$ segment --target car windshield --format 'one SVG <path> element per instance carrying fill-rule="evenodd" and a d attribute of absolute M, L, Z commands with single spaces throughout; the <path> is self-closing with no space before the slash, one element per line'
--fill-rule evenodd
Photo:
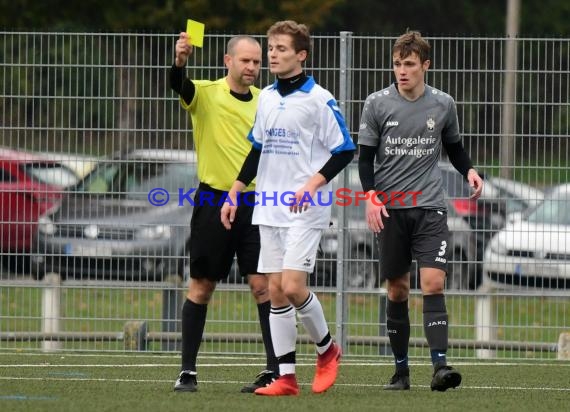
<path fill-rule="evenodd" d="M 556 224 L 561 225 L 570 225 L 570 207 L 568 207 L 570 199 L 570 193 L 563 193 L 556 196 L 547 198 L 532 212 L 528 216 L 527 220 L 534 223 Z"/>
<path fill-rule="evenodd" d="M 77 183 L 78 179 L 76 175 L 69 169 L 57 163 L 39 163 L 35 162 L 33 163 L 27 163 L 22 166 L 26 174 L 32 177 L 33 180 L 43 183 L 65 187 L 71 186 Z"/>
<path fill-rule="evenodd" d="M 497 195 L 498 198 L 505 201 L 508 214 L 509 213 L 516 212 L 520 212 L 526 209 L 529 206 L 525 200 L 518 198 L 512 193 L 500 187 L 496 187 Z"/>
<path fill-rule="evenodd" d="M 177 196 L 179 187 L 186 191 L 197 186 L 195 164 L 152 161 L 128 162 L 103 162 L 80 184 L 73 190 L 77 192 L 90 193 L 106 193 L 118 197 L 125 197 L 140 200 L 147 199 L 150 190 L 156 188 L 166 189 L 172 196 Z"/>

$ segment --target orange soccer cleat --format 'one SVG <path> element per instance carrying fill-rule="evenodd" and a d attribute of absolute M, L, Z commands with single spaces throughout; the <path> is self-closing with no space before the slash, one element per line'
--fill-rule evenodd
<path fill-rule="evenodd" d="M 339 347 L 336 343 L 332 343 L 328 350 L 323 354 L 318 356 L 315 375 L 312 386 L 312 391 L 315 393 L 320 393 L 324 392 L 332 386 L 336 379 L 341 356 L 341 351 Z"/>
<path fill-rule="evenodd" d="M 253 392 L 257 395 L 272 396 L 279 396 L 298 395 L 300 390 L 297 382 L 295 374 L 287 374 L 281 376 L 277 379 L 273 381 L 270 385 L 263 387 L 258 388 Z"/>

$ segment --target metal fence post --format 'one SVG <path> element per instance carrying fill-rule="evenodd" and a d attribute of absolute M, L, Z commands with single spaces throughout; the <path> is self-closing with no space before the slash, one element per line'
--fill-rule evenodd
<path fill-rule="evenodd" d="M 43 282 L 42 297 L 42 323 L 41 327 L 43 333 L 53 334 L 57 334 L 60 330 L 61 293 L 61 276 L 56 273 L 49 273 L 45 275 Z M 60 350 L 62 347 L 62 342 L 55 340 L 48 339 L 42 340 L 42 350 L 47 352 Z"/>
<path fill-rule="evenodd" d="M 560 360 L 570 360 L 570 332 L 564 332 L 560 334 L 557 346 L 557 359 Z"/>
<path fill-rule="evenodd" d="M 346 240 L 347 232 L 347 221 L 344 209 L 340 207 L 338 213 L 338 233 L 337 237 L 338 241 L 337 252 L 337 278 L 336 283 L 337 287 L 336 300 L 336 339 L 341 346 L 343 352 L 347 353 L 347 332 L 344 326 L 348 317 L 348 304 L 345 283 L 345 263 L 348 256 Z M 338 100 L 339 106 L 345 117 L 347 126 L 350 131 L 350 109 L 347 104 L 350 99 L 351 94 L 350 89 L 351 82 L 350 75 L 350 69 L 352 62 L 352 32 L 346 32 L 340 32 L 340 83 Z M 340 173 L 340 179 L 343 188 L 348 186 L 348 176 L 345 169 Z"/>
<path fill-rule="evenodd" d="M 493 289 L 484 285 L 479 288 L 480 294 L 476 296 L 475 309 L 475 322 L 476 340 L 479 342 L 489 342 L 489 348 L 492 341 L 496 341 L 497 337 L 496 323 L 496 317 L 493 308 L 493 299 L 491 293 Z M 489 349 L 477 349 L 476 354 L 477 358 L 489 359 L 496 357 L 496 351 Z"/>
<path fill-rule="evenodd" d="M 124 349 L 127 351 L 145 351 L 147 348 L 147 341 L 146 337 L 147 331 L 147 325 L 145 321 L 130 321 L 125 323 L 124 328 L 124 333 L 123 337 L 124 343 Z"/>
<path fill-rule="evenodd" d="M 171 275 L 165 279 L 167 286 L 162 293 L 162 332 L 180 332 L 181 330 L 180 314 L 183 301 L 183 294 L 181 291 L 182 282 L 179 276 L 175 275 Z M 162 343 L 162 351 L 179 351 L 181 346 L 180 340 L 167 338 Z"/>

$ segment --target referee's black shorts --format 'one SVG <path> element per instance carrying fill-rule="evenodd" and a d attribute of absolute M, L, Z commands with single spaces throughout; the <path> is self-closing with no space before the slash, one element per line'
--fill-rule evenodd
<path fill-rule="evenodd" d="M 260 245 L 259 228 L 251 224 L 255 192 L 244 193 L 240 196 L 245 196 L 244 201 L 239 204 L 235 220 L 232 225 L 232 229 L 228 230 L 222 225 L 220 212 L 227 192 L 214 189 L 201 182 L 194 196 L 194 207 L 191 220 L 190 247 L 190 277 L 195 278 L 206 278 L 213 281 L 218 281 L 227 277 L 232 266 L 234 255 L 237 256 L 238 265 L 241 276 L 257 273 Z"/>
<path fill-rule="evenodd" d="M 446 211 L 417 208 L 409 208 L 405 209 L 388 209 L 390 217 L 383 219 L 384 228 L 378 235 L 380 269 L 381 279 L 394 279 L 400 277 L 410 271 L 412 259 L 416 259 L 419 267 L 437 268 L 447 272 L 447 261 L 450 255 L 449 244 L 449 232 L 447 224 L 447 215 Z"/>

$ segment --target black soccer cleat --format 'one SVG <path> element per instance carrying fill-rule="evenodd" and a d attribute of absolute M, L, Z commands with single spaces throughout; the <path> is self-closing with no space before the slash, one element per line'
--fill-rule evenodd
<path fill-rule="evenodd" d="M 409 370 L 407 367 L 406 369 L 396 370 L 396 373 L 392 377 L 389 384 L 386 385 L 382 388 L 385 390 L 410 390 L 410 383 Z"/>
<path fill-rule="evenodd" d="M 243 387 L 241 390 L 242 393 L 254 393 L 256 389 L 270 385 L 274 381 L 279 377 L 279 374 L 269 370 L 264 370 L 257 375 L 254 382 Z"/>
<path fill-rule="evenodd" d="M 197 372 L 185 370 L 180 372 L 179 376 L 175 383 L 174 387 L 174 391 L 179 392 L 196 392 L 198 388 L 197 387 Z"/>
<path fill-rule="evenodd" d="M 460 373 L 456 370 L 449 366 L 439 366 L 434 372 L 431 384 L 431 391 L 439 391 L 443 392 L 450 388 L 455 388 L 459 386 L 461 382 L 462 378 Z"/>

